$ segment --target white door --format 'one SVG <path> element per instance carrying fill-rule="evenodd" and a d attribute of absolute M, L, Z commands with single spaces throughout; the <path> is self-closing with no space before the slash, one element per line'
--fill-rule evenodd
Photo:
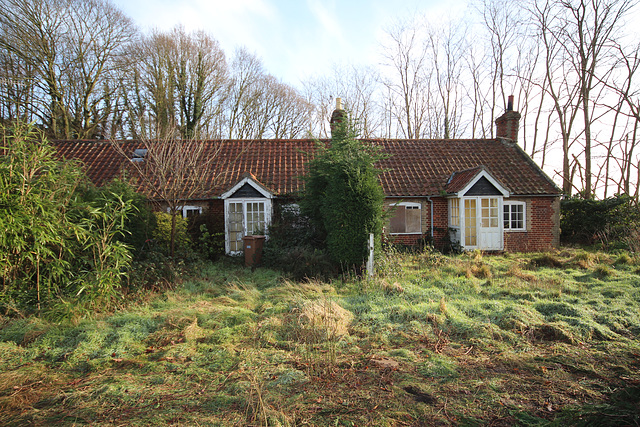
<path fill-rule="evenodd" d="M 244 217 L 243 202 L 232 202 L 228 204 L 227 217 L 227 253 L 236 253 L 243 250 L 243 245 L 242 238 L 244 235 Z"/>
<path fill-rule="evenodd" d="M 503 234 L 500 220 L 500 207 L 499 198 L 495 197 L 487 197 L 485 198 L 480 198 L 480 213 L 478 232 L 479 239 L 478 244 L 478 249 L 489 250 L 503 250 Z"/>
<path fill-rule="evenodd" d="M 227 253 L 234 254 L 241 252 L 244 248 L 242 237 L 247 236 L 266 233 L 270 215 L 269 210 L 270 206 L 268 202 L 251 200 L 232 199 L 225 201 L 226 221 L 226 237 Z"/>

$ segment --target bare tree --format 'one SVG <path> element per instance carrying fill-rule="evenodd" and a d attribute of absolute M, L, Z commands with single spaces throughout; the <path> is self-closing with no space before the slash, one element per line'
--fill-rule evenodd
<path fill-rule="evenodd" d="M 605 164 L 605 176 L 607 180 L 611 180 L 610 166 L 613 161 L 618 165 L 619 175 L 616 185 L 618 193 L 623 192 L 637 197 L 640 181 L 636 180 L 636 190 L 632 191 L 632 181 L 640 168 L 637 149 L 640 144 L 638 132 L 638 127 L 640 123 L 640 90 L 638 86 L 638 80 L 637 72 L 640 67 L 640 43 L 633 46 L 626 47 L 619 45 L 615 46 L 617 60 L 615 67 L 614 77 L 604 83 L 608 89 L 618 96 L 617 103 L 607 107 L 615 113 L 613 125 L 607 148 L 607 156 Z M 622 134 L 622 138 L 616 138 L 615 132 L 618 119 L 626 121 Z M 605 189 L 605 197 L 608 188 L 608 184 Z"/>
<path fill-rule="evenodd" d="M 92 138 L 103 131 L 113 105 L 111 101 L 116 93 L 117 85 L 113 78 L 123 63 L 120 59 L 126 52 L 126 47 L 135 34 L 135 29 L 129 19 L 109 2 L 98 0 L 85 0 L 73 4 L 73 14 L 68 21 L 67 43 L 72 61 L 68 70 L 69 104 L 72 115 L 72 135 L 81 139 Z"/>
<path fill-rule="evenodd" d="M 131 178 L 138 187 L 152 199 L 162 202 L 168 209 L 172 217 L 170 237 L 170 257 L 175 256 L 176 218 L 186 201 L 202 195 L 206 189 L 218 180 L 223 175 L 222 171 L 212 169 L 221 147 L 215 144 L 196 140 L 185 140 L 175 131 L 159 139 L 145 139 L 134 145 L 130 143 L 112 142 L 113 147 L 124 159 L 131 159 L 124 168 L 130 172 Z"/>
<path fill-rule="evenodd" d="M 584 150 L 585 176 L 584 193 L 586 197 L 592 197 L 593 193 L 592 178 L 591 154 L 592 140 L 591 128 L 593 116 L 591 94 L 595 86 L 601 78 L 596 77 L 600 63 L 607 55 L 615 31 L 619 29 L 626 14 L 633 4 L 631 0 L 580 0 L 575 2 L 563 1 L 561 5 L 567 13 L 563 15 L 561 31 L 564 49 L 577 54 L 577 59 L 574 63 L 575 71 L 579 77 L 579 85 L 584 123 Z"/>
<path fill-rule="evenodd" d="M 450 22 L 442 26 L 429 28 L 428 41 L 428 46 L 430 50 L 434 69 L 434 76 L 437 94 L 439 99 L 437 110 L 443 118 L 435 122 L 437 131 L 431 134 L 438 134 L 447 139 L 459 137 L 463 130 L 462 117 L 463 87 L 462 77 L 464 62 L 462 58 L 466 57 L 468 50 L 465 29 L 454 23 Z"/>
<path fill-rule="evenodd" d="M 134 124 L 135 136 L 147 137 L 157 129 L 161 135 L 171 132 L 170 126 L 177 126 L 183 138 L 189 139 L 198 135 L 219 112 L 227 77 L 227 68 L 225 56 L 217 41 L 207 34 L 200 31 L 188 33 L 180 26 L 169 32 L 154 31 L 151 35 L 140 40 L 135 49 L 136 65 L 130 78 L 127 102 Z"/>
<path fill-rule="evenodd" d="M 105 96 L 112 95 L 108 82 L 112 68 L 116 66 L 123 47 L 132 37 L 135 30 L 129 19 L 106 0 L 0 0 L 0 47 L 19 60 L 27 74 L 10 76 L 14 80 L 24 79 L 34 83 L 31 88 L 33 94 L 32 111 L 54 138 L 84 138 L 92 136 L 105 119 Z"/>
<path fill-rule="evenodd" d="M 305 135 L 309 128 L 312 105 L 294 88 L 283 83 L 277 83 L 271 89 L 274 93 L 274 101 L 275 110 L 268 124 L 267 133 L 274 138 L 279 139 L 288 139 L 299 138 Z"/>
<path fill-rule="evenodd" d="M 387 31 L 389 42 L 384 51 L 385 64 L 390 70 L 390 77 L 386 79 L 384 83 L 388 90 L 389 98 L 387 106 L 389 110 L 389 115 L 398 127 L 398 133 L 405 138 L 413 139 L 422 137 L 428 116 L 431 78 L 428 62 L 427 50 L 420 36 L 420 30 L 418 23 L 399 23 Z"/>
<path fill-rule="evenodd" d="M 248 138 L 253 132 L 253 114 L 260 107 L 258 101 L 261 95 L 262 88 L 255 84 L 266 75 L 265 74 L 261 60 L 255 55 L 251 53 L 245 48 L 241 48 L 236 51 L 234 58 L 231 64 L 231 73 L 229 82 L 226 90 L 227 94 L 225 111 L 227 116 L 226 122 L 227 126 L 227 134 L 229 138 Z"/>
<path fill-rule="evenodd" d="M 26 62 L 16 55 L 8 51 L 4 50 L 0 52 L 0 118 L 6 121 L 13 121 L 18 120 L 28 123 L 37 120 L 35 109 L 37 101 L 35 94 L 35 81 L 36 75 L 34 69 Z"/>
<path fill-rule="evenodd" d="M 349 111 L 354 119 L 355 125 L 359 135 L 366 138 L 370 138 L 379 134 L 382 126 L 380 102 L 380 77 L 377 71 L 371 67 L 364 67 L 334 64 L 330 75 L 311 78 L 303 84 L 307 99 L 314 105 L 313 120 L 313 134 L 325 138 L 330 137 L 329 121 L 335 106 L 335 98 L 341 98 L 344 102 L 344 108 Z"/>
<path fill-rule="evenodd" d="M 601 113 L 594 113 L 599 99 L 605 95 L 602 91 L 604 82 L 611 71 L 612 49 L 615 44 L 615 38 L 622 27 L 625 17 L 633 5 L 631 0 L 544 0 L 536 3 L 531 10 L 537 24 L 538 38 L 546 50 L 545 67 L 545 76 L 543 88 L 552 101 L 563 144 L 563 189 L 566 194 L 571 194 L 574 186 L 573 176 L 576 171 L 580 173 L 582 186 L 578 187 L 585 197 L 592 197 L 595 189 L 593 178 L 595 177 L 592 166 L 593 155 L 592 150 L 593 144 L 592 125 Z M 582 143 L 582 151 L 576 154 L 571 148 L 575 140 Z M 576 117 L 582 116 L 582 127 L 576 128 Z"/>
<path fill-rule="evenodd" d="M 580 91 L 576 83 L 576 79 L 570 66 L 571 60 L 567 51 L 562 48 L 562 43 L 557 36 L 558 27 L 560 23 L 552 2 L 548 0 L 543 3 L 535 3 L 531 12 L 535 19 L 536 27 L 545 55 L 544 62 L 544 76 L 542 89 L 548 94 L 552 102 L 562 141 L 562 169 L 563 191 L 569 196 L 573 189 L 571 162 L 572 158 L 570 150 L 573 142 L 573 126 L 579 110 Z"/>

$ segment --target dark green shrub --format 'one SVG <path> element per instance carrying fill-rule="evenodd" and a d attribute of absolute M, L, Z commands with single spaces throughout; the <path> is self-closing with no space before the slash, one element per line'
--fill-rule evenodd
<path fill-rule="evenodd" d="M 606 247 L 627 246 L 626 239 L 629 234 L 640 229 L 640 209 L 636 200 L 624 194 L 602 200 L 584 199 L 577 197 L 563 200 L 561 204 L 561 237 L 564 243 L 590 244 L 601 243 Z"/>
<path fill-rule="evenodd" d="M 377 147 L 356 139 L 354 128 L 345 113 L 342 122 L 335 124 L 330 146 L 319 145 L 316 157 L 310 162 L 304 197 L 301 202 L 302 212 L 310 218 L 311 223 L 318 232 L 318 237 L 324 241 L 331 258 L 345 269 L 358 268 L 362 266 L 368 254 L 367 243 L 370 232 L 379 237 L 382 231 L 384 214 L 383 209 L 384 194 L 378 179 L 380 171 L 374 166 L 382 157 Z"/>
<path fill-rule="evenodd" d="M 265 266 L 283 271 L 290 274 L 295 280 L 312 279 L 325 279 L 337 275 L 337 270 L 326 251 L 320 248 L 319 242 L 315 240 L 316 234 L 307 217 L 301 215 L 296 205 L 285 205 L 276 207 L 271 225 L 268 232 L 269 238 L 265 243 L 263 254 L 263 262 Z"/>
<path fill-rule="evenodd" d="M 192 240 L 194 249 L 205 259 L 216 260 L 225 253 L 224 220 L 220 215 L 216 215 L 210 208 L 205 213 L 188 218 L 188 231 Z"/>

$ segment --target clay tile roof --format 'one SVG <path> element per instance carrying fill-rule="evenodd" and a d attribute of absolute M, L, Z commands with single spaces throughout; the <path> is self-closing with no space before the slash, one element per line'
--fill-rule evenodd
<path fill-rule="evenodd" d="M 388 157 L 377 164 L 383 170 L 380 179 L 386 195 L 399 197 L 436 195 L 451 191 L 472 173 L 482 166 L 514 195 L 533 195 L 560 194 L 560 190 L 516 144 L 501 140 L 424 140 L 368 139 L 362 141 L 379 146 Z M 205 141 L 205 151 L 215 156 L 214 169 L 203 198 L 218 197 L 248 174 L 275 195 L 294 195 L 302 191 L 303 183 L 301 178 L 307 171 L 307 164 L 315 152 L 318 142 L 312 139 L 293 140 L 221 140 Z M 56 141 L 55 145 L 61 158 L 79 160 L 84 164 L 87 175 L 97 185 L 102 185 L 119 175 L 129 159 L 123 159 L 108 142 L 84 141 Z M 138 141 L 122 142 L 125 151 L 130 153 L 143 146 Z"/>
<path fill-rule="evenodd" d="M 465 140 L 369 140 L 380 147 L 391 157 L 380 162 L 380 167 L 385 170 L 382 175 L 381 180 L 387 196 L 404 196 L 437 195 L 447 191 L 447 183 L 454 172 L 469 171 L 482 166 L 514 195 L 556 195 L 562 193 L 549 177 L 514 143 L 499 139 L 467 139 Z"/>
<path fill-rule="evenodd" d="M 481 166 L 473 168 L 467 170 L 453 173 L 448 180 L 445 189 L 448 194 L 457 193 L 470 183 L 481 171 L 485 170 L 484 166 Z"/>
<path fill-rule="evenodd" d="M 301 178 L 307 171 L 307 164 L 316 147 L 316 141 L 311 139 L 299 140 L 222 140 L 204 141 L 204 151 L 214 157 L 212 168 L 213 172 L 206 186 L 207 192 L 200 198 L 210 198 L 219 196 L 245 177 L 249 175 L 272 193 L 278 195 L 287 195 L 299 193 L 303 185 Z M 132 157 L 135 149 L 144 147 L 142 143 L 134 141 L 121 142 L 123 151 L 131 154 L 126 158 L 119 154 L 109 142 L 91 141 L 58 141 L 54 143 L 60 158 L 77 160 L 82 163 L 89 179 L 99 186 L 104 184 L 119 176 Z"/>

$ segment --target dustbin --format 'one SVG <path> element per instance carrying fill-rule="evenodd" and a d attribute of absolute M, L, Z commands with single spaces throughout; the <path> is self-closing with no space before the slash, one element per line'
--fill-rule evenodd
<path fill-rule="evenodd" d="M 252 267 L 260 265 L 261 261 L 263 245 L 265 240 L 266 236 L 262 235 L 252 235 L 250 236 L 246 236 L 242 238 L 244 246 L 245 266 L 248 267 Z"/>

